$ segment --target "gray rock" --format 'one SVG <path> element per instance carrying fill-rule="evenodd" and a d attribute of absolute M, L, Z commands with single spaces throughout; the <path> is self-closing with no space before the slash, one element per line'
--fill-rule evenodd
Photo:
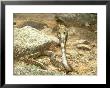
<path fill-rule="evenodd" d="M 52 44 L 59 44 L 59 42 L 58 38 L 57 38 L 53 36 L 46 35 L 46 34 L 36 29 L 29 26 L 25 26 L 25 27 L 18 29 L 20 28 L 14 28 L 14 57 L 16 58 L 22 56 L 26 55 L 24 54 L 28 54 L 28 55 L 32 53 L 34 53 L 39 51 L 43 52 L 42 51 L 48 50 L 49 46 Z"/>
<path fill-rule="evenodd" d="M 91 50 L 91 47 L 88 45 L 82 44 L 78 44 L 76 47 L 79 49 L 84 50 L 89 50 L 87 51 Z"/>
<path fill-rule="evenodd" d="M 94 31 L 94 28 L 96 28 L 97 22 L 97 14 L 93 13 L 67 13 L 69 14 L 65 13 L 61 14 L 63 13 L 57 13 L 55 17 L 57 22 L 60 23 L 61 23 L 67 26 L 68 27 L 72 26 L 76 26 L 86 28 L 88 28 L 88 30 L 93 31 Z M 92 28 L 93 26 L 93 30 Z M 95 30 L 96 32 L 96 29 Z"/>
<path fill-rule="evenodd" d="M 28 64 L 27 66 L 27 64 L 23 62 L 21 63 L 18 64 L 18 62 L 14 67 L 14 75 L 64 75 L 64 73 L 62 72 L 54 71 L 50 71 L 41 69 L 38 67 L 34 65 Z"/>
<path fill-rule="evenodd" d="M 39 30 L 41 30 L 45 27 L 43 26 L 48 26 L 48 25 L 42 22 L 30 21 L 32 20 L 28 21 L 25 21 L 21 24 L 17 26 L 20 28 L 27 26 L 30 26 Z"/>
<path fill-rule="evenodd" d="M 77 40 L 73 43 L 78 44 L 90 44 L 90 42 L 86 40 L 80 39 L 81 40 Z"/>

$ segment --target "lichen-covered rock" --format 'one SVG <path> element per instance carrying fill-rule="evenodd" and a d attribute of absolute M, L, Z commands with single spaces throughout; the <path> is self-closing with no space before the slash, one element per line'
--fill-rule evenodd
<path fill-rule="evenodd" d="M 48 35 L 52 35 L 52 29 L 45 26 L 43 30 L 40 31 Z"/>
<path fill-rule="evenodd" d="M 88 45 L 82 44 L 78 44 L 76 47 L 79 49 L 84 50 L 89 50 L 87 51 L 91 50 L 91 47 Z"/>
<path fill-rule="evenodd" d="M 48 25 L 42 22 L 38 22 L 29 20 L 29 21 L 20 22 L 22 23 L 16 26 L 19 28 L 21 28 L 26 26 L 30 26 L 39 30 L 41 30 L 45 27 L 43 26 L 48 26 Z"/>
<path fill-rule="evenodd" d="M 80 39 L 81 40 L 77 40 L 73 43 L 76 44 L 88 44 L 86 45 L 90 44 L 90 42 L 86 40 Z"/>
<path fill-rule="evenodd" d="M 14 73 L 12 74 L 17 75 L 65 75 L 64 72 L 60 72 L 56 70 L 53 70 L 49 69 L 51 70 L 46 70 L 42 69 L 39 67 L 31 64 L 27 64 L 23 62 L 19 62 L 21 61 L 15 63 L 17 64 L 14 64 Z M 52 68 L 52 67 L 51 66 L 51 68 Z"/>
<path fill-rule="evenodd" d="M 59 42 L 58 38 L 57 38 L 53 36 L 46 35 L 46 34 L 36 29 L 29 26 L 25 26 L 25 27 L 18 29 L 20 28 L 15 28 L 14 31 L 14 58 L 21 57 L 19 56 L 24 56 L 25 54 L 29 54 L 28 55 L 32 53 L 39 52 L 39 51 L 42 52 L 49 49 L 49 48 L 52 44 L 56 45 L 60 43 Z"/>
<path fill-rule="evenodd" d="M 88 30 L 92 31 L 96 31 L 97 19 L 97 14 L 93 13 L 85 13 L 87 14 L 83 13 L 67 13 L 69 14 L 65 13 L 61 14 L 63 13 L 57 13 L 55 17 L 57 22 L 60 23 L 64 24 L 65 25 L 70 27 L 71 26 L 76 26 L 86 28 L 88 28 Z M 95 27 L 95 30 L 94 29 Z"/>

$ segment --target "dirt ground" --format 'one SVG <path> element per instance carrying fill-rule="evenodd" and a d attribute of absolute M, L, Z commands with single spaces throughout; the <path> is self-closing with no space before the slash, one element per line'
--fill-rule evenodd
<path fill-rule="evenodd" d="M 97 75 L 97 33 L 93 31 L 91 31 L 83 27 L 78 27 L 78 25 L 77 24 L 70 27 L 68 27 L 68 37 L 66 45 L 66 54 L 69 65 L 71 66 L 73 70 L 67 74 L 64 69 L 65 68 L 58 67 L 52 64 L 49 58 L 50 57 L 44 56 L 36 57 L 36 59 L 28 58 L 31 60 L 27 62 L 17 59 L 19 60 L 14 60 L 14 66 L 13 64 L 14 70 L 13 74 L 16 75 Z M 42 28 L 38 30 L 42 31 L 48 35 L 52 35 L 56 36 L 56 34 L 55 32 L 51 32 L 49 31 L 53 31 L 54 27 L 56 26 L 56 22 L 54 18 L 55 14 L 14 14 L 14 23 L 15 21 L 14 27 L 20 28 L 27 25 L 23 24 L 27 21 L 33 21 L 39 23 L 40 23 L 41 27 L 40 25 L 39 28 Z M 54 48 L 54 52 L 56 56 L 56 62 L 57 60 L 60 64 L 61 62 L 61 53 L 60 46 L 55 47 L 55 46 L 51 48 Z M 47 31 L 43 31 L 42 25 L 47 27 L 51 29 Z M 37 63 L 36 65 L 36 61 L 43 64 L 43 66 L 47 69 L 41 68 Z M 34 26 L 35 28 L 35 23 Z M 21 57 L 24 58 L 26 57 Z"/>

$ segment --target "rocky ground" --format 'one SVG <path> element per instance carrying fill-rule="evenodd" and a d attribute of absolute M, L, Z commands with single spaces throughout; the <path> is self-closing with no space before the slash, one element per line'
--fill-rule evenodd
<path fill-rule="evenodd" d="M 14 75 L 96 75 L 97 73 L 97 33 L 95 27 L 92 26 L 92 29 L 90 30 L 87 29 L 91 27 L 83 27 L 77 25 L 79 24 L 68 26 L 68 38 L 66 46 L 66 51 L 67 59 L 69 64 L 72 68 L 73 70 L 67 74 L 66 73 L 64 69 L 64 68 L 56 66 L 57 62 L 60 64 L 61 62 L 61 54 L 60 47 L 57 40 L 56 34 L 54 28 L 56 23 L 54 18 L 54 14 L 37 14 L 31 15 L 33 14 L 16 14 L 18 15 L 14 16 L 14 22 L 16 22 L 16 25 L 14 25 L 14 66 L 13 64 L 14 70 Z M 42 46 L 47 48 L 45 49 L 52 50 L 56 56 L 54 64 L 51 61 L 49 56 L 44 56 L 36 57 L 36 55 L 34 55 L 39 48 L 37 48 Z M 34 24 L 30 24 L 30 22 L 25 22 L 27 21 L 31 21 L 29 20 L 34 21 Z M 40 23 L 40 26 L 37 26 L 36 27 L 35 22 Z M 19 57 L 20 53 L 23 53 L 21 52 L 25 52 L 21 57 Z M 31 40 L 36 40 L 33 44 Z M 26 29 L 32 30 L 33 31 L 27 31 Z M 28 39 L 29 43 L 28 41 L 29 44 L 26 43 Z M 32 46 L 37 49 L 34 49 L 34 51 Z M 32 48 L 32 50 L 28 50 L 30 49 L 31 46 Z M 26 49 L 26 53 L 25 51 L 22 50 Z M 28 36 L 31 36 L 31 39 L 29 39 L 30 37 Z M 32 54 L 32 56 L 30 56 L 28 55 Z M 25 40 L 24 38 L 23 36 L 25 36 Z M 85 26 L 86 26 L 86 22 L 87 23 L 86 21 Z M 54 42 L 54 43 L 52 42 L 53 40 Z M 40 45 L 39 43 L 40 40 Z M 16 47 L 17 45 L 17 49 Z M 28 57 L 28 61 L 27 59 Z"/>

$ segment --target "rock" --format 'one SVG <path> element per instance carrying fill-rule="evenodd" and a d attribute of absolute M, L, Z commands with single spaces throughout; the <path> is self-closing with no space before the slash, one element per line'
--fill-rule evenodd
<path fill-rule="evenodd" d="M 80 39 L 82 40 L 77 40 L 76 39 L 75 44 L 90 44 L 90 42 L 86 40 Z"/>
<path fill-rule="evenodd" d="M 86 27 L 87 28 L 88 27 L 92 28 L 93 25 L 94 27 L 97 23 L 97 14 L 89 13 L 74 13 L 70 14 L 72 13 L 65 14 L 67 13 L 63 14 L 65 13 L 61 14 L 63 13 L 57 13 L 55 17 L 57 22 L 60 23 L 62 23 L 67 26 L 71 26 L 75 25 L 73 26 Z"/>
<path fill-rule="evenodd" d="M 22 28 L 14 28 L 14 58 L 15 58 L 26 55 L 26 54 L 31 55 L 29 54 L 34 53 L 40 51 L 42 52 L 49 49 L 49 48 L 52 44 L 56 45 L 60 43 L 59 42 L 58 38 L 57 38 L 53 36 L 45 35 L 47 34 L 43 33 L 40 31 L 36 29 L 31 27 L 32 26 L 26 26 Z"/>
<path fill-rule="evenodd" d="M 65 52 L 69 53 L 66 55 L 70 54 L 73 59 L 77 59 L 77 58 L 79 54 L 75 49 L 71 49 L 73 50 L 69 49 Z M 70 56 L 69 55 L 69 57 L 70 57 Z"/>
<path fill-rule="evenodd" d="M 76 46 L 78 49 L 90 51 L 91 49 L 92 48 L 88 45 L 83 44 L 79 44 Z"/>
<path fill-rule="evenodd" d="M 47 34 L 48 35 L 52 35 L 52 29 L 47 27 L 43 27 L 45 28 L 41 30 L 41 32 Z"/>
<path fill-rule="evenodd" d="M 23 62 L 16 62 L 16 64 L 14 66 L 14 75 L 26 75 L 24 76 L 29 75 L 27 76 L 32 75 L 30 76 L 35 75 L 44 75 L 42 76 L 47 75 L 64 75 L 64 72 L 61 72 L 47 68 L 50 70 L 44 70 L 40 68 L 37 66 L 31 64 L 27 64 Z"/>
<path fill-rule="evenodd" d="M 39 30 L 41 30 L 45 27 L 43 26 L 48 26 L 48 25 L 42 22 L 30 21 L 32 20 L 28 21 L 25 21 L 18 25 L 17 27 L 20 28 L 27 26 L 30 26 Z"/>

